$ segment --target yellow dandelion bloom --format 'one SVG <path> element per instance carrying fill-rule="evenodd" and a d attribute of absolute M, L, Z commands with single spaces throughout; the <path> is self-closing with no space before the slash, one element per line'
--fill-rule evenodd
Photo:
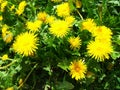
<path fill-rule="evenodd" d="M 68 26 L 72 26 L 73 22 L 74 24 L 75 18 L 73 16 L 69 16 L 65 18 L 65 21 L 70 25 Z"/>
<path fill-rule="evenodd" d="M 27 5 L 26 1 L 22 1 L 22 3 L 21 1 L 16 12 L 16 14 L 21 15 L 24 11 L 26 5 Z"/>
<path fill-rule="evenodd" d="M 94 58 L 99 61 L 104 61 L 104 59 L 109 59 L 109 55 L 113 50 L 111 44 L 107 43 L 105 43 L 97 41 L 91 41 L 87 46 L 88 53 L 91 57 L 92 55 L 92 58 Z"/>
<path fill-rule="evenodd" d="M 3 19 L 2 15 L 0 15 L 0 21 L 4 20 Z"/>
<path fill-rule="evenodd" d="M 46 20 L 46 23 L 52 24 L 54 22 L 55 18 L 55 16 L 48 16 Z"/>
<path fill-rule="evenodd" d="M 12 32 L 8 31 L 8 27 L 9 28 L 7 25 L 3 25 L 2 30 L 2 36 L 3 40 L 7 43 L 10 43 L 12 41 L 13 37 L 13 36 Z"/>
<path fill-rule="evenodd" d="M 8 28 L 9 28 L 6 24 L 2 26 L 2 37 L 4 34 L 5 36 Z"/>
<path fill-rule="evenodd" d="M 20 86 L 23 82 L 23 79 L 21 78 L 20 77 L 19 84 Z"/>
<path fill-rule="evenodd" d="M 46 12 L 39 12 L 37 15 L 38 20 L 40 20 L 44 22 L 46 22 L 47 14 Z"/>
<path fill-rule="evenodd" d="M 76 3 L 76 8 L 81 8 L 82 6 L 82 2 L 80 0 L 76 0 L 75 5 Z"/>
<path fill-rule="evenodd" d="M 70 48 L 75 49 L 79 49 L 81 44 L 81 40 L 80 37 L 70 37 L 68 41 L 69 41 L 70 45 Z"/>
<path fill-rule="evenodd" d="M 82 30 L 87 30 L 92 33 L 94 32 L 94 29 L 96 29 L 96 24 L 93 19 L 88 18 L 87 20 L 86 18 L 86 20 L 82 22 Z"/>
<path fill-rule="evenodd" d="M 9 30 L 8 32 L 7 30 L 6 35 L 1 35 L 3 36 L 3 40 L 7 43 L 10 43 L 13 39 L 13 35 Z"/>
<path fill-rule="evenodd" d="M 0 0 L 0 5 L 3 1 L 4 0 Z"/>
<path fill-rule="evenodd" d="M 87 72 L 87 67 L 85 63 L 81 60 L 77 61 L 76 60 L 72 62 L 71 63 L 69 67 L 70 67 L 70 76 L 71 74 L 72 78 L 76 78 L 74 79 L 79 80 L 85 78 L 86 70 Z"/>
<path fill-rule="evenodd" d="M 51 24 L 49 29 L 50 33 L 58 37 L 62 37 L 61 38 L 65 36 L 68 32 L 69 31 L 69 27 L 68 23 L 62 20 L 57 20 L 55 21 Z"/>
<path fill-rule="evenodd" d="M 34 33 L 24 32 L 26 33 L 23 33 L 17 36 L 15 42 L 13 43 L 13 47 L 14 51 L 20 54 L 24 54 L 22 55 L 27 56 L 31 55 L 36 51 L 37 47 L 38 44 L 37 43 L 38 39 L 35 34 L 34 36 Z"/>
<path fill-rule="evenodd" d="M 100 35 L 102 36 L 98 35 L 100 36 L 95 37 L 95 41 L 101 42 L 104 43 L 111 44 L 112 40 L 111 42 L 111 37 L 113 36 L 106 36 L 108 35 L 104 36 L 106 35 Z"/>
<path fill-rule="evenodd" d="M 111 38 L 112 32 L 110 29 L 105 26 L 98 26 L 96 27 L 98 28 L 94 29 L 93 36 L 101 36 L 101 35 L 106 37 L 107 36 L 109 38 Z"/>
<path fill-rule="evenodd" d="M 29 21 L 26 23 L 27 29 L 33 32 L 35 32 L 39 30 L 40 27 L 41 29 L 42 21 L 38 20 L 37 20 L 33 22 Z"/>
<path fill-rule="evenodd" d="M 8 55 L 6 54 L 4 54 L 1 59 L 4 61 L 8 59 Z"/>
<path fill-rule="evenodd" d="M 10 87 L 5 90 L 14 90 L 14 88 L 12 87 Z"/>
<path fill-rule="evenodd" d="M 11 10 L 15 9 L 15 5 L 13 5 L 10 7 L 10 11 L 13 11 Z"/>
<path fill-rule="evenodd" d="M 63 0 L 50 0 L 53 2 L 61 2 Z"/>
<path fill-rule="evenodd" d="M 58 16 L 63 17 L 71 15 L 70 14 L 70 8 L 68 3 L 66 2 L 64 3 L 63 3 L 57 6 L 57 7 L 56 11 Z"/>
<path fill-rule="evenodd" d="M 1 3 L 1 12 L 4 12 L 4 10 L 8 3 L 8 1 L 3 1 L 5 2 Z"/>

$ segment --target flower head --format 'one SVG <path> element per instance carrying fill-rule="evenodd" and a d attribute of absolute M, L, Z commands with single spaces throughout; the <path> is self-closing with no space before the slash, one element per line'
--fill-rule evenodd
<path fill-rule="evenodd" d="M 10 7 L 10 11 L 13 11 L 11 10 L 15 9 L 15 5 L 13 5 Z"/>
<path fill-rule="evenodd" d="M 2 21 L 3 20 L 3 16 L 1 14 L 0 16 L 0 21 Z"/>
<path fill-rule="evenodd" d="M 94 58 L 99 61 L 104 61 L 104 59 L 109 59 L 109 54 L 113 51 L 112 47 L 110 43 L 105 43 L 98 41 L 91 41 L 87 46 L 88 53 L 91 57 L 92 55 L 92 58 Z"/>
<path fill-rule="evenodd" d="M 70 76 L 71 74 L 72 78 L 76 78 L 74 79 L 79 80 L 85 78 L 86 70 L 87 72 L 87 67 L 85 63 L 81 60 L 77 61 L 76 60 L 70 63 L 72 64 L 68 67 L 70 67 Z"/>
<path fill-rule="evenodd" d="M 69 25 L 70 26 L 74 23 L 75 19 L 73 16 L 69 16 L 65 18 L 65 20 Z"/>
<path fill-rule="evenodd" d="M 7 43 L 10 43 L 13 39 L 13 34 L 9 31 L 7 31 L 5 35 L 1 35 L 3 36 L 3 40 Z"/>
<path fill-rule="evenodd" d="M 16 12 L 16 14 L 21 15 L 24 11 L 26 5 L 27 5 L 26 1 L 22 1 L 22 3 L 21 1 Z"/>
<path fill-rule="evenodd" d="M 45 12 L 39 12 L 37 15 L 38 20 L 40 20 L 44 22 L 45 22 L 47 17 L 47 13 Z"/>
<path fill-rule="evenodd" d="M 38 31 L 42 24 L 42 21 L 38 20 L 37 20 L 33 22 L 29 21 L 26 23 L 27 27 L 27 29 L 28 29 L 33 32 Z"/>
<path fill-rule="evenodd" d="M 87 30 L 92 33 L 93 33 L 95 28 L 96 28 L 96 24 L 93 19 L 88 18 L 87 20 L 86 18 L 86 20 L 82 22 L 82 28 L 83 30 Z"/>
<path fill-rule="evenodd" d="M 70 14 L 70 8 L 68 3 L 66 2 L 64 3 L 63 3 L 57 6 L 57 10 L 56 11 L 58 16 L 63 17 L 69 16 Z"/>
<path fill-rule="evenodd" d="M 68 41 L 69 41 L 71 49 L 72 48 L 73 49 L 80 48 L 81 43 L 81 39 L 78 37 L 70 37 Z"/>
<path fill-rule="evenodd" d="M 8 59 L 8 55 L 6 54 L 5 53 L 2 57 L 3 62 L 4 61 Z"/>
<path fill-rule="evenodd" d="M 2 33 L 6 33 L 6 32 L 9 27 L 5 24 L 2 26 Z"/>
<path fill-rule="evenodd" d="M 10 87 L 5 90 L 14 90 L 14 88 L 12 87 Z"/>
<path fill-rule="evenodd" d="M 3 25 L 2 30 L 2 36 L 3 40 L 7 43 L 10 43 L 12 41 L 13 37 L 13 36 L 12 32 L 11 32 L 6 29 L 10 28 L 6 25 Z"/>
<path fill-rule="evenodd" d="M 67 22 L 62 20 L 58 20 L 54 21 L 50 26 L 50 30 L 49 28 L 50 33 L 58 37 L 62 37 L 61 38 L 65 36 L 68 32 L 69 30 L 69 26 Z"/>
<path fill-rule="evenodd" d="M 52 24 L 54 22 L 55 18 L 55 16 L 48 16 L 46 20 L 46 23 Z"/>
<path fill-rule="evenodd" d="M 3 1 L 4 0 L 0 0 L 0 5 Z"/>
<path fill-rule="evenodd" d="M 17 36 L 15 42 L 13 43 L 13 47 L 14 51 L 20 54 L 24 54 L 22 55 L 27 56 L 31 55 L 36 51 L 37 47 L 38 43 L 37 45 L 38 38 L 36 37 L 37 36 L 33 34 L 35 33 L 26 32 L 24 33 L 23 33 Z"/>
<path fill-rule="evenodd" d="M 1 3 L 1 12 L 4 12 L 4 10 L 8 3 L 8 1 L 5 1 Z"/>
<path fill-rule="evenodd" d="M 111 36 L 109 36 L 105 35 L 107 36 L 101 35 L 102 36 L 98 35 L 100 36 L 95 37 L 95 41 L 102 42 L 102 43 L 111 44 L 112 40 L 111 42 Z"/>
<path fill-rule="evenodd" d="M 61 2 L 63 0 L 50 0 L 53 2 Z"/>
<path fill-rule="evenodd" d="M 76 8 L 81 8 L 82 6 L 82 2 L 80 0 L 76 0 L 76 4 L 75 2 L 76 6 Z"/>
<path fill-rule="evenodd" d="M 112 36 L 112 31 L 108 28 L 105 26 L 98 26 L 96 27 L 98 28 L 94 29 L 93 36 L 97 36 L 101 37 L 101 35 L 106 37 L 111 38 Z"/>

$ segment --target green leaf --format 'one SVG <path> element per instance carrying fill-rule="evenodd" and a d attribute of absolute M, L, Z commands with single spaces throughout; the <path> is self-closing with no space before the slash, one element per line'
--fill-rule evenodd
<path fill-rule="evenodd" d="M 70 7 L 71 13 L 73 10 L 74 12 L 76 8 L 75 8 L 73 4 L 73 0 L 68 0 L 68 2 Z"/>
<path fill-rule="evenodd" d="M 118 1 L 112 0 L 107 3 L 111 3 L 117 6 L 120 6 L 120 2 Z"/>
<path fill-rule="evenodd" d="M 67 81 L 62 81 L 64 82 L 58 82 L 57 86 L 56 84 L 56 89 L 59 90 L 70 90 L 74 88 L 74 85 L 71 83 Z"/>
<path fill-rule="evenodd" d="M 110 83 L 106 82 L 104 88 L 104 89 L 108 89 L 109 84 Z"/>
<path fill-rule="evenodd" d="M 66 71 L 68 71 L 69 67 L 69 62 L 67 60 L 63 60 L 63 62 L 59 62 L 57 66 Z"/>
<path fill-rule="evenodd" d="M 52 75 L 51 66 L 49 65 L 43 68 L 45 71 L 48 71 L 48 74 L 51 75 Z"/>
<path fill-rule="evenodd" d="M 111 57 L 115 60 L 120 57 L 120 52 L 114 51 L 115 52 L 111 53 Z"/>
<path fill-rule="evenodd" d="M 120 89 L 120 85 L 119 87 L 117 84 L 116 89 Z"/>

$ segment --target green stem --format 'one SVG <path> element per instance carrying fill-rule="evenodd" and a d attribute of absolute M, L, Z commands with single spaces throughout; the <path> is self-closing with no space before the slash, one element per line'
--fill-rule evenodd
<path fill-rule="evenodd" d="M 5 66 L 0 67 L 0 71 L 2 69 L 6 69 L 7 68 L 17 61 L 18 60 L 15 60 Z"/>
<path fill-rule="evenodd" d="M 30 75 L 37 66 L 39 64 L 35 64 L 34 66 L 28 74 L 25 79 L 18 87 L 19 90 L 27 80 L 28 79 Z"/>
<path fill-rule="evenodd" d="M 82 20 L 84 20 L 81 14 L 78 10 L 76 10 Z"/>

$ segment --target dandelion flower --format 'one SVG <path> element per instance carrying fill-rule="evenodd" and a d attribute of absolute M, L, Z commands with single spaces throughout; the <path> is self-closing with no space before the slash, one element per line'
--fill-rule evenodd
<path fill-rule="evenodd" d="M 5 33 L 9 27 L 5 24 L 2 26 L 2 33 Z"/>
<path fill-rule="evenodd" d="M 12 11 L 15 7 L 15 5 L 13 5 L 10 7 L 10 11 Z"/>
<path fill-rule="evenodd" d="M 113 50 L 111 44 L 107 43 L 105 43 L 97 41 L 91 41 L 87 46 L 88 53 L 91 57 L 92 55 L 92 58 L 94 58 L 99 61 L 104 61 L 104 59 L 109 59 L 109 55 Z"/>
<path fill-rule="evenodd" d="M 12 32 L 8 31 L 8 27 L 9 28 L 7 25 L 3 25 L 2 30 L 2 36 L 3 40 L 7 43 L 10 43 L 12 41 L 13 37 L 13 36 Z"/>
<path fill-rule="evenodd" d="M 86 70 L 87 72 L 87 67 L 85 63 L 81 60 L 77 61 L 76 60 L 72 62 L 71 63 L 69 67 L 70 67 L 70 76 L 71 74 L 72 78 L 76 78 L 74 79 L 79 80 L 85 78 Z"/>
<path fill-rule="evenodd" d="M 21 1 L 16 12 L 16 14 L 21 15 L 24 11 L 26 5 L 27 5 L 26 1 L 22 1 L 22 3 Z"/>
<path fill-rule="evenodd" d="M 3 1 L 5 2 L 1 3 L 1 12 L 4 12 L 4 10 L 8 3 L 8 1 Z"/>
<path fill-rule="evenodd" d="M 19 85 L 23 84 L 23 80 L 24 79 L 20 78 L 19 83 Z"/>
<path fill-rule="evenodd" d="M 69 16 L 65 18 L 65 21 L 70 25 L 68 26 L 72 26 L 73 22 L 74 24 L 75 18 L 73 16 Z"/>
<path fill-rule="evenodd" d="M 93 35 L 95 37 L 95 41 L 98 41 L 104 43 L 111 44 L 112 32 L 110 29 L 104 26 L 96 26 L 98 27 L 94 30 Z"/>
<path fill-rule="evenodd" d="M 8 59 L 8 55 L 6 54 L 5 53 L 2 57 L 3 62 L 4 61 Z"/>
<path fill-rule="evenodd" d="M 111 44 L 112 41 L 111 40 L 110 36 L 105 35 L 107 36 L 103 35 L 100 36 L 100 35 L 99 35 L 99 36 L 95 37 L 95 41 L 96 41 L 104 43 Z"/>
<path fill-rule="evenodd" d="M 72 48 L 73 49 L 80 48 L 81 43 L 81 39 L 78 37 L 70 37 L 68 41 L 69 41 L 71 49 Z"/>
<path fill-rule="evenodd" d="M 108 28 L 105 26 L 98 26 L 96 27 L 98 28 L 94 29 L 93 36 L 101 36 L 101 35 L 106 37 L 107 36 L 109 38 L 111 38 L 112 34 L 112 31 Z"/>
<path fill-rule="evenodd" d="M 13 34 L 9 31 L 7 31 L 5 35 L 1 35 L 3 36 L 3 40 L 7 43 L 10 43 L 13 39 Z"/>
<path fill-rule="evenodd" d="M 34 36 L 34 33 L 26 32 L 24 33 L 23 33 L 17 36 L 15 42 L 13 44 L 13 48 L 15 51 L 16 52 L 20 54 L 24 54 L 22 55 L 27 56 L 31 55 L 36 51 L 37 47 L 38 44 L 37 43 L 38 39 L 35 34 Z"/>
<path fill-rule="evenodd" d="M 63 0 L 50 0 L 53 2 L 61 2 Z"/>
<path fill-rule="evenodd" d="M 52 24 L 54 22 L 55 18 L 55 16 L 48 16 L 46 20 L 46 23 Z"/>
<path fill-rule="evenodd" d="M 4 0 L 0 0 L 0 5 L 3 1 Z"/>
<path fill-rule="evenodd" d="M 26 23 L 27 29 L 28 29 L 33 32 L 35 32 L 39 30 L 40 27 L 41 29 L 42 21 L 38 20 L 37 20 L 33 22 L 29 21 Z"/>
<path fill-rule="evenodd" d="M 68 23 L 62 20 L 57 20 L 55 21 L 51 24 L 51 25 L 49 30 L 51 34 L 55 35 L 55 36 L 63 38 L 61 37 L 63 37 L 67 34 L 69 30 L 69 26 Z"/>
<path fill-rule="evenodd" d="M 58 16 L 63 17 L 69 16 L 70 14 L 70 8 L 68 3 L 66 2 L 67 3 L 63 3 L 59 5 L 58 4 L 56 11 Z"/>
<path fill-rule="evenodd" d="M 82 30 L 87 30 L 92 33 L 94 32 L 94 29 L 96 29 L 96 24 L 93 19 L 88 18 L 87 20 L 86 18 L 86 20 L 82 22 Z"/>
<path fill-rule="evenodd" d="M 9 27 L 5 24 L 5 25 L 2 26 L 2 37 L 5 37 L 6 35 L 6 33 Z"/>
<path fill-rule="evenodd" d="M 3 19 L 2 15 L 0 15 L 0 21 L 4 20 Z"/>
<path fill-rule="evenodd" d="M 10 87 L 5 90 L 14 90 L 14 88 L 12 87 Z"/>
<path fill-rule="evenodd" d="M 76 3 L 76 8 L 81 8 L 82 6 L 82 2 L 80 0 L 76 0 L 75 5 Z"/>
<path fill-rule="evenodd" d="M 45 12 L 39 12 L 37 15 L 38 20 L 40 20 L 44 22 L 45 22 L 47 17 L 47 13 Z"/>

